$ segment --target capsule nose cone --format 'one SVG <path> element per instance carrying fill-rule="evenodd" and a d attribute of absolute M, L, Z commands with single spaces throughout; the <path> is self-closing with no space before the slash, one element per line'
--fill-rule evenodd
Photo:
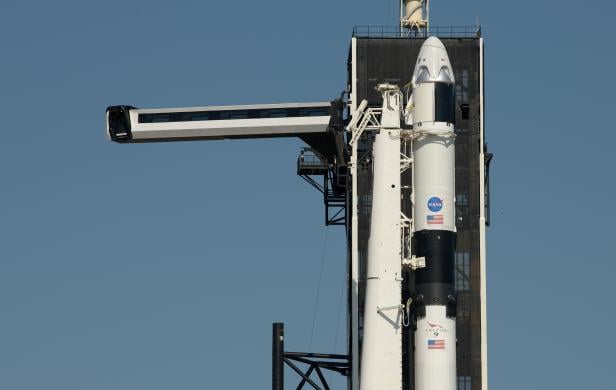
<path fill-rule="evenodd" d="M 451 84 L 455 83 L 455 78 L 446 49 L 442 42 L 437 37 L 429 37 L 423 44 L 420 50 L 413 75 L 413 84 L 418 84 L 428 82 L 442 82 Z"/>
<path fill-rule="evenodd" d="M 432 37 L 427 38 L 422 47 L 426 47 L 429 46 L 442 49 L 443 50 L 445 50 L 445 47 L 441 41 L 441 40 L 436 37 L 432 36 Z"/>

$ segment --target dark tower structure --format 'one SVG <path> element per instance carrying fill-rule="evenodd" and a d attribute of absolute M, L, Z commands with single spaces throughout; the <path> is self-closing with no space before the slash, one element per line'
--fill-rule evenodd
<path fill-rule="evenodd" d="M 479 28 L 466 29 L 431 29 L 430 33 L 439 37 L 446 47 L 456 77 L 456 109 L 455 113 L 456 151 L 456 224 L 458 238 L 455 260 L 455 286 L 457 294 L 457 371 L 459 390 L 485 390 L 484 382 L 487 377 L 487 361 L 485 275 L 485 228 L 489 223 L 489 187 L 488 174 L 491 155 L 487 150 L 484 133 L 483 42 Z M 378 84 L 389 83 L 403 87 L 410 82 L 418 53 L 425 38 L 404 36 L 399 29 L 389 29 L 378 27 L 355 27 L 351 44 L 348 67 L 348 85 L 351 111 L 365 98 L 371 107 L 381 107 L 382 95 L 374 89 Z M 365 133 L 360 140 L 358 148 L 357 185 L 355 193 L 350 189 L 349 198 L 356 197 L 357 209 L 353 210 L 350 201 L 348 210 L 349 264 L 349 314 L 350 322 L 349 353 L 355 366 L 361 355 L 364 302 L 366 281 L 367 247 L 370 225 L 372 170 L 372 139 L 370 133 Z M 410 212 L 410 189 L 403 190 L 403 212 Z M 413 369 L 405 374 L 405 388 L 413 389 Z M 412 183 L 410 172 L 402 177 L 403 186 Z M 407 351 L 412 351 L 411 341 L 406 340 Z M 355 212 L 357 222 L 355 227 L 351 221 Z M 355 252 L 352 243 L 357 239 Z"/>

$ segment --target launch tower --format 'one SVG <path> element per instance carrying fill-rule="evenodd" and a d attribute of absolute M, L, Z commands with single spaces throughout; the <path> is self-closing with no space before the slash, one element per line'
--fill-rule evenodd
<path fill-rule="evenodd" d="M 485 232 L 490 220 L 489 166 L 492 155 L 487 149 L 484 130 L 484 45 L 480 30 L 476 28 L 447 28 L 431 27 L 430 35 L 439 37 L 447 49 L 456 80 L 455 99 L 455 212 L 457 235 L 455 262 L 455 287 L 457 295 L 457 378 L 459 390 L 486 390 L 483 384 L 487 381 L 486 274 Z M 358 26 L 354 28 L 350 49 L 348 73 L 351 112 L 355 111 L 362 99 L 368 100 L 368 107 L 381 107 L 382 95 L 376 90 L 377 84 L 388 83 L 403 86 L 410 82 L 417 56 L 425 38 L 408 37 L 398 27 Z M 349 227 L 350 296 L 358 301 L 350 304 L 351 330 L 357 329 L 350 337 L 351 353 L 356 361 L 361 352 L 369 235 L 372 204 L 373 167 L 372 152 L 373 134 L 365 133 L 359 140 L 357 148 L 358 164 L 349 174 L 356 177 L 356 182 L 351 179 L 350 205 L 346 212 L 351 213 Z M 411 206 L 410 197 L 411 171 L 402 174 L 402 210 L 410 215 Z"/>
<path fill-rule="evenodd" d="M 367 288 L 370 279 L 369 246 L 372 220 L 382 201 L 399 203 L 402 229 L 411 228 L 413 215 L 413 189 L 420 176 L 413 174 L 413 152 L 407 143 L 390 144 L 384 136 L 384 128 L 402 134 L 404 126 L 392 120 L 392 112 L 402 113 L 416 86 L 411 84 L 421 48 L 429 37 L 438 37 L 448 54 L 451 70 L 452 110 L 448 125 L 455 140 L 455 169 L 450 173 L 456 181 L 448 203 L 452 206 L 450 228 L 457 236 L 453 261 L 454 314 L 455 338 L 447 341 L 455 350 L 455 386 L 459 390 L 487 390 L 486 229 L 490 221 L 489 166 L 492 156 L 487 149 L 484 128 L 484 44 L 479 27 L 458 28 L 454 27 L 442 28 L 429 26 L 429 0 L 401 0 L 400 25 L 393 27 L 358 26 L 354 28 L 348 55 L 347 87 L 342 97 L 331 102 L 275 104 L 240 106 L 140 109 L 130 106 L 110 106 L 106 115 L 108 137 L 115 142 L 126 143 L 285 137 L 298 137 L 308 145 L 300 151 L 296 173 L 321 192 L 324 200 L 326 225 L 343 225 L 347 232 L 348 308 L 348 354 L 285 352 L 283 324 L 273 324 L 272 385 L 274 390 L 283 390 L 285 365 L 298 374 L 301 380 L 297 388 L 329 389 L 324 371 L 334 372 L 347 376 L 349 390 L 374 390 L 367 383 L 360 383 L 362 367 L 366 362 L 366 326 L 371 320 L 366 318 Z M 415 379 L 418 374 L 413 353 L 417 346 L 411 337 L 401 337 L 401 367 L 387 366 L 382 372 L 398 376 L 391 389 L 415 390 Z M 401 277 L 391 281 L 403 286 L 402 299 L 390 307 L 376 306 L 379 316 L 401 315 L 400 325 L 413 328 L 406 303 L 414 286 L 403 282 Z M 409 273 L 426 265 L 409 253 L 407 268 L 403 268 L 404 280 L 415 280 Z M 392 193 L 376 195 L 373 186 L 382 184 L 383 176 L 398 175 L 391 183 Z M 385 233 L 382 239 L 400 247 L 397 253 L 404 258 L 404 232 L 400 243 Z M 380 341 L 377 336 L 370 348 L 378 350 Z M 399 148 L 399 155 L 392 156 L 391 151 Z"/>

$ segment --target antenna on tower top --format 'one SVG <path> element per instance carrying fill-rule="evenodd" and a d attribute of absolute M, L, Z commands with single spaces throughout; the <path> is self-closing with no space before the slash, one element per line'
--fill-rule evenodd
<path fill-rule="evenodd" d="M 418 36 L 427 36 L 429 32 L 429 0 L 400 0 L 400 20 L 401 34 L 405 35 L 405 29 L 408 34 Z"/>

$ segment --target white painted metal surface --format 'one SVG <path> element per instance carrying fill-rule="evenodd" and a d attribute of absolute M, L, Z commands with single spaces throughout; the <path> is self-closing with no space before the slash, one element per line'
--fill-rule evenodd
<path fill-rule="evenodd" d="M 434 83 L 438 82 L 449 83 L 454 83 L 455 81 L 453 70 L 450 63 L 447 51 L 441 41 L 435 37 L 430 37 L 425 41 L 420 50 L 412 79 L 412 83 L 414 87 L 424 83 Z"/>
<path fill-rule="evenodd" d="M 153 140 L 187 138 L 192 139 L 198 138 L 205 139 L 212 139 L 232 137 L 281 136 L 308 133 L 325 133 L 331 116 L 283 118 L 241 119 L 224 120 L 156 123 L 138 123 L 132 127 L 133 140 Z M 131 124 L 136 122 L 135 114 L 131 112 Z"/>
<path fill-rule="evenodd" d="M 446 306 L 426 306 L 426 317 L 419 319 L 415 333 L 415 389 L 428 390 L 456 390 L 456 320 L 446 316 Z"/>
<path fill-rule="evenodd" d="M 480 72 L 479 76 L 480 88 L 480 145 L 481 149 L 479 155 L 480 182 L 479 186 L 480 196 L 480 206 L 479 231 L 480 241 L 479 245 L 480 255 L 480 273 L 481 277 L 480 284 L 481 316 L 481 358 L 482 366 L 481 370 L 482 384 L 482 390 L 488 390 L 488 378 L 487 355 L 488 351 L 487 344 L 487 297 L 486 234 L 485 195 L 485 158 L 483 146 L 485 144 L 484 133 L 484 41 L 481 37 L 479 43 L 479 50 Z"/>
<path fill-rule="evenodd" d="M 414 177 L 414 196 L 416 204 L 414 208 L 414 231 L 429 230 L 444 230 L 455 231 L 455 147 L 453 133 L 423 131 L 415 133 L 413 143 Z"/>
<path fill-rule="evenodd" d="M 130 123 L 131 141 L 156 141 L 190 139 L 215 139 L 253 137 L 276 137 L 297 135 L 309 133 L 325 133 L 330 121 L 329 108 L 331 103 L 323 102 L 317 103 L 299 103 L 229 106 L 194 107 L 151 109 L 130 109 L 129 113 Z M 183 120 L 172 120 L 173 115 L 182 115 L 188 113 L 197 113 L 197 118 L 201 115 L 205 117 L 209 114 L 215 113 L 219 116 L 225 113 L 229 113 L 229 119 Z M 247 116 L 251 112 L 259 111 L 264 112 L 269 111 L 273 113 L 280 111 L 282 117 L 243 118 L 239 114 L 235 119 L 231 113 L 240 113 Z M 324 113 L 307 112 L 306 115 L 284 116 L 285 111 L 297 109 L 312 109 L 323 110 Z M 150 115 L 158 118 L 153 121 L 144 121 L 140 118 Z M 109 126 L 109 117 L 107 117 L 107 134 L 111 138 Z"/>
<path fill-rule="evenodd" d="M 426 121 L 434 122 L 434 104 L 415 105 L 415 100 L 424 101 L 434 101 L 434 87 L 432 84 L 426 83 L 414 87 L 413 92 L 409 100 L 412 121 L 407 124 L 420 123 Z"/>
<path fill-rule="evenodd" d="M 430 37 L 422 45 L 412 79 L 413 91 L 407 109 L 411 113 L 406 115 L 412 124 L 414 172 L 413 170 L 414 222 L 414 231 L 429 230 L 446 230 L 455 231 L 455 136 L 453 124 L 437 121 L 435 116 L 436 98 L 435 92 L 436 84 L 445 82 L 452 85 L 455 81 L 453 70 L 445 48 L 438 38 Z"/>
<path fill-rule="evenodd" d="M 358 187 L 357 173 L 358 169 L 358 143 L 360 138 L 364 131 L 380 131 L 381 127 L 380 121 L 382 109 L 373 109 L 367 107 L 367 101 L 363 100 L 357 109 L 352 114 L 353 119 L 351 120 L 347 130 L 351 132 L 350 143 L 351 148 L 350 165 L 350 170 L 352 177 L 352 183 L 353 193 L 351 222 L 354 229 L 352 232 L 352 250 L 351 254 L 352 258 L 351 264 L 352 270 L 351 276 L 352 280 L 351 295 L 351 299 L 352 333 L 351 342 L 359 346 L 359 312 L 358 297 L 359 275 L 359 260 L 358 256 L 359 252 L 357 239 L 358 235 L 358 196 L 356 196 Z M 352 374 L 354 379 L 351 387 L 354 389 L 360 389 L 360 367 L 364 363 L 360 363 L 363 355 L 359 353 L 359 349 L 354 348 L 352 351 L 353 360 L 352 365 Z M 389 310 L 384 307 L 379 307 L 375 309 L 379 313 Z M 366 333 L 364 316 L 364 321 L 363 336 L 365 341 Z"/>
<path fill-rule="evenodd" d="M 438 106 L 437 87 L 453 92 L 454 74 L 445 48 L 438 38 L 432 37 L 425 42 L 420 50 L 412 81 L 413 90 L 412 99 L 406 110 L 411 110 L 406 116 L 412 124 L 413 193 L 414 197 L 413 214 L 413 232 L 432 230 L 455 232 L 455 136 L 453 123 L 445 122 L 437 116 Z M 436 305 L 426 301 L 425 317 L 419 317 L 415 337 L 415 390 L 456 390 L 456 326 L 455 317 L 447 317 L 445 304 Z M 449 105 L 453 108 L 453 99 Z"/>
<path fill-rule="evenodd" d="M 359 293 L 358 289 L 359 285 L 359 257 L 358 234 L 358 187 L 357 172 L 358 168 L 357 159 L 357 142 L 351 142 L 350 172 L 352 181 L 351 195 L 352 199 L 351 205 L 351 209 L 346 212 L 351 212 L 351 245 L 350 274 L 351 284 L 349 293 L 351 294 L 350 322 L 351 364 L 351 390 L 359 390 L 359 369 L 360 365 L 359 342 Z M 357 39 L 352 37 L 351 44 L 351 55 L 352 67 L 351 71 L 352 83 L 350 101 L 351 112 L 356 112 L 358 107 L 357 96 Z"/>
<path fill-rule="evenodd" d="M 413 29 L 418 30 L 422 28 L 426 28 L 428 24 L 427 6 L 428 0 L 401 0 L 401 26 L 412 30 Z"/>
<path fill-rule="evenodd" d="M 373 164 L 374 174 L 370 237 L 368 243 L 368 263 L 361 366 L 360 389 L 365 390 L 397 390 L 402 388 L 402 346 L 401 273 L 401 217 L 400 136 L 401 100 L 402 96 L 399 90 L 388 84 L 380 88 L 383 95 L 383 104 L 380 131 L 376 134 L 373 146 Z"/>

